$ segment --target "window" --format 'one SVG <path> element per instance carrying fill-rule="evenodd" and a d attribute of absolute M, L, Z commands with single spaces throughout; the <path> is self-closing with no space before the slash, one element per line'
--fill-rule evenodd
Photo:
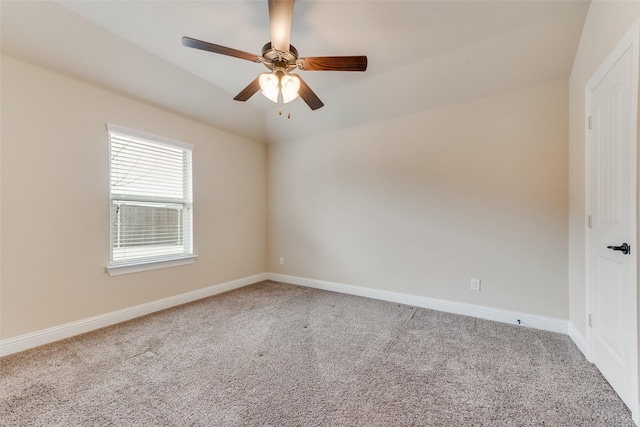
<path fill-rule="evenodd" d="M 113 275 L 193 262 L 195 258 L 193 251 L 192 206 L 192 147 L 186 144 L 107 124 L 110 143 L 110 264 L 106 271 Z"/>

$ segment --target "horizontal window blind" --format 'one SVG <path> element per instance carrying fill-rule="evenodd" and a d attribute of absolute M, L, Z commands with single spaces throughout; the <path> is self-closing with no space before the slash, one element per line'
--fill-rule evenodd
<path fill-rule="evenodd" d="M 111 266 L 155 261 L 189 255 L 193 255 L 192 234 L 192 150 L 183 144 L 110 125 L 108 127 L 110 140 Z"/>

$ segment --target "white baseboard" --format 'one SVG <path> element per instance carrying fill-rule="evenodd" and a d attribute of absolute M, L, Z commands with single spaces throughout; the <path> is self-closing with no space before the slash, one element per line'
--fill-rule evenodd
<path fill-rule="evenodd" d="M 393 302 L 506 323 L 570 335 L 584 354 L 584 339 L 564 320 L 504 310 L 389 291 L 273 273 L 262 273 L 190 292 L 135 306 L 26 334 L 0 341 L 0 357 L 4 356 L 112 325 L 152 313 L 262 281 L 269 280 Z"/>
<path fill-rule="evenodd" d="M 587 347 L 586 340 L 585 336 L 578 331 L 572 323 L 569 323 L 568 328 L 568 333 L 570 337 L 588 361 L 591 361 L 590 351 Z"/>
<path fill-rule="evenodd" d="M 269 280 L 342 293 L 393 302 L 451 313 L 517 325 L 568 335 L 568 321 L 559 319 L 475 305 L 436 299 L 389 291 L 332 282 L 273 273 L 267 274 Z"/>
<path fill-rule="evenodd" d="M 219 284 L 155 301 L 80 320 L 7 339 L 0 341 L 0 357 L 15 353 L 77 335 L 129 320 L 155 312 L 211 296 L 262 281 L 267 279 L 267 273 L 259 274 Z"/>

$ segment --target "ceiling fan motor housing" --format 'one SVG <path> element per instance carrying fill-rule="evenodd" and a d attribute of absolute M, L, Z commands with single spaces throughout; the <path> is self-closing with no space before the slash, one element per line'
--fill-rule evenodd
<path fill-rule="evenodd" d="M 271 41 L 263 46 L 262 51 L 262 57 L 266 60 L 262 63 L 269 69 L 273 71 L 277 69 L 282 69 L 288 72 L 293 70 L 297 67 L 296 62 L 298 58 L 298 53 L 296 49 L 293 45 L 290 45 L 289 51 L 286 52 L 277 50 L 272 48 Z"/>

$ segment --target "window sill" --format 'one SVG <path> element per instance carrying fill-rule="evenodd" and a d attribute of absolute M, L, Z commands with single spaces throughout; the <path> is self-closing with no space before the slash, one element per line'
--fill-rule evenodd
<path fill-rule="evenodd" d="M 197 255 L 191 255 L 189 256 L 180 256 L 180 257 L 149 261 L 132 264 L 125 264 L 105 267 L 109 276 L 114 276 L 158 269 L 171 267 L 191 264 L 195 262 Z"/>

